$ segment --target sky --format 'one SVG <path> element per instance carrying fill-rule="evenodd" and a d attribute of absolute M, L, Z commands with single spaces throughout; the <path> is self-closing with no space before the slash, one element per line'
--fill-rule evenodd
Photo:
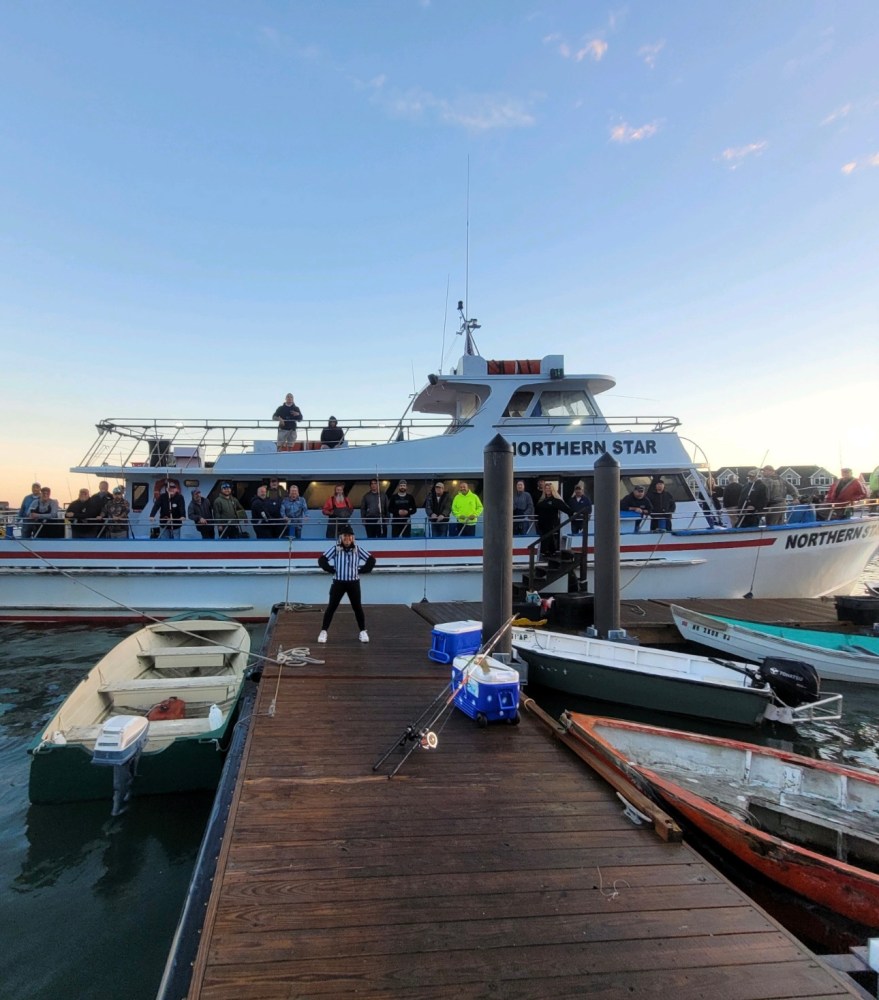
<path fill-rule="evenodd" d="M 0 497 L 17 505 L 35 477 L 64 502 L 90 482 L 72 474 L 105 417 L 267 419 L 290 390 L 308 419 L 398 418 L 429 372 L 448 371 L 462 351 L 455 305 L 464 298 L 484 357 L 564 355 L 567 372 L 611 374 L 618 386 L 599 399 L 608 415 L 673 415 L 709 465 L 808 464 L 869 470 L 879 463 L 876 405 L 879 365 L 879 11 L 874 0 L 774 0 L 604 4 L 587 0 L 399 0 L 313 3 L 266 0 L 127 3 L 0 0 L 0 408 Z"/>

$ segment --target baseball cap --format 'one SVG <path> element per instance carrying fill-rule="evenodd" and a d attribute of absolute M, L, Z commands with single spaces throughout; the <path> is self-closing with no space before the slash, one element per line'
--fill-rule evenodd
<path fill-rule="evenodd" d="M 231 489 L 231 484 L 228 482 L 222 482 L 220 486 L 221 489 Z"/>
<path fill-rule="evenodd" d="M 122 488 L 118 486 L 114 488 L 112 492 L 115 494 L 121 494 L 124 492 Z"/>
<path fill-rule="evenodd" d="M 354 536 L 355 533 L 353 528 L 349 524 L 339 529 L 339 535 Z"/>

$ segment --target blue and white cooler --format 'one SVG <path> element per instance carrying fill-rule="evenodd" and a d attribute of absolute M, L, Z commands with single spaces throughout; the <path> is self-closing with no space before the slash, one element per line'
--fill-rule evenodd
<path fill-rule="evenodd" d="M 482 622 L 474 620 L 465 620 L 436 625 L 432 631 L 432 645 L 427 655 L 434 661 L 447 664 L 452 662 L 456 656 L 468 653 L 475 653 L 479 649 L 482 639 Z"/>
<path fill-rule="evenodd" d="M 496 721 L 506 721 L 516 724 L 519 720 L 518 710 L 520 689 L 519 673 L 515 669 L 488 655 L 472 656 L 461 655 L 454 658 L 450 688 L 454 693 L 454 705 L 481 725 Z"/>

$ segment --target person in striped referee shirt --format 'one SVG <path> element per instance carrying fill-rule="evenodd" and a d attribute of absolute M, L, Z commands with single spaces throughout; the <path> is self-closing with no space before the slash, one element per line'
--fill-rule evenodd
<path fill-rule="evenodd" d="M 321 631 L 318 636 L 317 643 L 326 643 L 328 638 L 328 630 L 336 610 L 344 595 L 347 594 L 359 628 L 359 640 L 364 643 L 369 642 L 361 600 L 360 573 L 370 573 L 375 564 L 375 557 L 356 543 L 353 529 L 347 524 L 340 529 L 338 541 L 318 558 L 318 565 L 326 572 L 333 573 L 334 577 L 330 589 L 329 602 L 323 616 Z"/>

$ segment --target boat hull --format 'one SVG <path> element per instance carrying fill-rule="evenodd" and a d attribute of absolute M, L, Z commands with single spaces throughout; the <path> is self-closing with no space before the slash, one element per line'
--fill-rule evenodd
<path fill-rule="evenodd" d="M 316 565 L 326 541 L 151 541 L 147 539 L 86 541 L 74 539 L 24 541 L 16 538 L 0 543 L 0 621 L 138 620 L 144 616 L 163 617 L 185 610 L 214 609 L 248 622 L 266 620 L 273 606 L 280 603 L 324 603 L 329 581 Z M 866 518 L 843 529 L 822 524 L 751 531 L 716 529 L 641 536 L 620 535 L 620 595 L 625 599 L 737 598 L 749 593 L 761 597 L 815 597 L 849 591 L 879 541 L 879 518 Z M 482 596 L 482 537 L 469 538 L 376 540 L 365 543 L 377 558 L 377 568 L 363 587 L 364 602 L 373 604 L 480 600 Z M 529 538 L 516 539 L 511 557 L 516 575 L 527 570 Z M 590 538 L 588 573 L 592 573 Z"/>
<path fill-rule="evenodd" d="M 847 864 L 829 859 L 818 853 L 801 848 L 761 832 L 649 771 L 644 771 L 656 792 L 669 807 L 722 848 L 766 877 L 810 900 L 850 919 L 875 928 L 879 919 L 879 876 Z"/>
<path fill-rule="evenodd" d="M 825 642 L 831 641 L 833 634 L 811 633 L 807 630 L 767 626 L 777 634 L 761 631 L 762 625 L 706 615 L 673 606 L 672 611 L 675 623 L 683 638 L 718 650 L 727 655 L 736 655 L 753 662 L 761 662 L 769 656 L 805 661 L 814 667 L 822 679 L 874 685 L 879 684 L 879 655 L 858 651 L 857 647 L 876 642 L 875 638 L 846 634 L 837 634 L 842 649 L 834 650 L 808 642 L 810 633 Z"/>
<path fill-rule="evenodd" d="M 226 741 L 236 721 L 250 654 L 250 636 L 239 622 L 201 612 L 199 617 L 185 617 L 163 624 L 151 624 L 129 635 L 110 650 L 75 687 L 27 749 L 31 756 L 29 795 L 34 804 L 113 798 L 115 766 L 94 764 L 93 757 L 105 734 L 109 721 L 131 716 L 138 721 L 148 720 L 144 745 L 136 760 L 130 793 L 136 796 L 214 788 L 220 778 Z"/>
<path fill-rule="evenodd" d="M 688 716 L 746 726 L 755 726 L 761 723 L 771 696 L 768 692 L 754 689 L 722 687 L 689 679 L 653 676 L 648 673 L 626 671 L 594 663 L 575 663 L 545 651 L 518 647 L 518 654 L 528 663 L 528 681 L 563 693 L 670 714 Z"/>
<path fill-rule="evenodd" d="M 133 795 L 141 796 L 216 789 L 222 769 L 224 756 L 222 751 L 227 728 L 225 724 L 214 732 L 197 737 L 180 738 L 162 750 L 143 754 L 138 761 L 137 774 L 132 786 Z M 31 802 L 41 804 L 96 800 L 111 800 L 113 796 L 113 768 L 93 765 L 89 752 L 79 744 L 46 747 L 34 753 L 31 763 L 29 781 L 29 797 Z"/>
<path fill-rule="evenodd" d="M 598 759 L 607 764 L 643 794 L 649 794 L 719 846 L 766 877 L 812 901 L 869 927 L 876 926 L 879 909 L 879 873 L 879 841 L 875 838 L 879 813 L 879 776 L 770 748 L 610 719 L 571 714 L 570 734 Z M 777 825 L 816 831 L 814 849 L 753 825 L 747 817 L 760 815 L 760 809 Z M 844 839 L 850 857 L 857 852 L 871 868 L 861 867 L 823 852 L 838 849 Z M 777 787 L 769 812 L 761 796 L 773 782 Z M 719 757 L 731 757 L 736 765 L 719 764 Z"/>

